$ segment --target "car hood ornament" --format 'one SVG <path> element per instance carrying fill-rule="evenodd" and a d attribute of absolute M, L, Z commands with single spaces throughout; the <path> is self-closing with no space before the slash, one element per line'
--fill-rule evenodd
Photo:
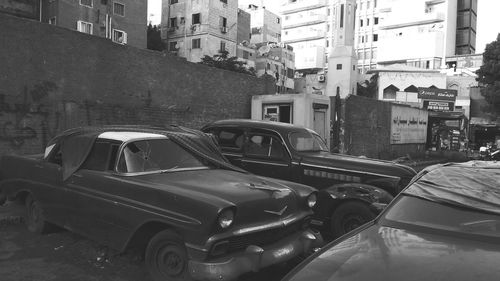
<path fill-rule="evenodd" d="M 280 216 L 285 212 L 288 206 L 285 206 L 285 207 L 280 210 L 281 211 L 276 211 L 264 210 L 264 212 Z"/>

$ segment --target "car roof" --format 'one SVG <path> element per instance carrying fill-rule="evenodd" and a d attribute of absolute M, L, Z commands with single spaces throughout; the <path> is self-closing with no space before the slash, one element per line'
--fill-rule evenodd
<path fill-rule="evenodd" d="M 141 139 L 164 139 L 168 138 L 164 135 L 159 134 L 142 132 L 122 131 L 108 131 L 110 132 L 105 132 L 101 133 L 98 137 L 100 139 L 106 139 L 115 140 L 123 142 L 131 141 Z"/>
<path fill-rule="evenodd" d="M 465 206 L 484 211 L 500 214 L 500 187 L 498 184 L 500 181 L 500 162 L 492 161 L 471 161 L 463 163 L 452 163 L 436 165 L 428 167 L 423 170 L 413 179 L 413 182 L 401 193 L 422 198 L 432 201 L 440 202 L 445 201 L 449 204 L 460 206 Z"/>
<path fill-rule="evenodd" d="M 229 126 L 244 126 L 253 128 L 268 129 L 276 130 L 284 132 L 296 131 L 307 130 L 305 127 L 298 125 L 280 122 L 248 119 L 228 119 L 216 121 L 206 126 L 206 127 Z"/>

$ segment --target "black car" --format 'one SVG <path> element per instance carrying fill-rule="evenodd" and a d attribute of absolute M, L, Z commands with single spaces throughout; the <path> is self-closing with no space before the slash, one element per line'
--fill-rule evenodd
<path fill-rule="evenodd" d="M 480 281 L 499 280 L 500 273 L 500 163 L 491 162 L 472 161 L 465 163 L 441 165 L 425 168 L 410 186 L 398 195 L 376 220 L 324 247 L 285 276 L 285 281 L 321 281 L 334 280 L 338 281 L 427 280 Z"/>
<path fill-rule="evenodd" d="M 360 226 L 375 217 L 408 183 L 416 173 L 412 168 L 392 162 L 340 154 L 334 154 L 330 153 L 327 146 L 318 134 L 311 130 L 300 126 L 283 123 L 251 120 L 221 120 L 205 126 L 202 131 L 213 134 L 216 138 L 223 153 L 231 163 L 255 174 L 292 181 L 312 186 L 320 190 L 318 197 L 318 203 L 315 208 L 315 218 L 312 222 L 319 228 L 336 237 Z"/>

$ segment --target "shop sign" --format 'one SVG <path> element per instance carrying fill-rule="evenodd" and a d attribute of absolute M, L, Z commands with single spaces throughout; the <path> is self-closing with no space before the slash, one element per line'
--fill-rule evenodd
<path fill-rule="evenodd" d="M 426 143 L 427 135 L 428 112 L 421 109 L 398 106 L 392 106 L 391 111 L 391 144 L 409 144 L 413 143 L 422 144 Z"/>
<path fill-rule="evenodd" d="M 423 102 L 423 105 L 424 109 L 435 111 L 453 111 L 454 107 L 454 102 L 450 102 L 434 101 L 427 101 L 427 100 Z"/>
<path fill-rule="evenodd" d="M 419 99 L 432 100 L 437 100 L 442 101 L 440 100 L 449 101 L 455 101 L 458 93 L 457 90 L 447 89 L 422 88 L 418 88 L 418 97 Z"/>

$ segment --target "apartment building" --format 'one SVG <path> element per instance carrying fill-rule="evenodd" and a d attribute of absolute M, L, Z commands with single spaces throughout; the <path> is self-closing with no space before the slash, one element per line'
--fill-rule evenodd
<path fill-rule="evenodd" d="M 380 36 L 380 32 L 379 28 L 381 24 L 381 19 L 379 13 L 379 1 L 375 0 L 357 0 L 356 18 L 355 25 L 355 47 L 358 60 L 357 66 L 359 73 L 364 73 L 371 69 L 375 69 L 377 64 L 377 55 Z"/>
<path fill-rule="evenodd" d="M 458 55 L 475 53 L 475 40 L 477 12 L 477 0 L 414 0 L 410 1 L 398 0 L 380 0 L 380 8 L 379 13 L 383 21 L 379 28 L 381 30 L 377 62 L 381 65 L 400 63 L 419 68 L 430 69 L 446 68 L 446 58 Z"/>
<path fill-rule="evenodd" d="M 281 18 L 277 15 L 268 10 L 263 7 L 258 7 L 260 6 L 249 4 L 245 9 L 251 16 L 251 39 L 250 43 L 255 44 L 265 42 L 281 42 Z"/>
<path fill-rule="evenodd" d="M 14 0 L 0 0 L 0 12 L 10 14 L 16 16 L 35 20 L 39 20 L 40 18 L 39 1 Z"/>
<path fill-rule="evenodd" d="M 147 1 L 122 0 L 41 0 L 41 21 L 70 29 L 97 36 L 107 38 L 119 44 L 125 44 L 140 48 L 146 48 L 147 42 Z"/>
<path fill-rule="evenodd" d="M 224 50 L 229 52 L 229 56 L 236 56 L 238 8 L 237 1 L 223 0 L 162 0 L 162 11 L 161 34 L 162 40 L 165 42 L 169 52 L 185 58 L 189 61 L 194 62 L 199 62 L 204 55 L 212 56 L 219 53 Z"/>

